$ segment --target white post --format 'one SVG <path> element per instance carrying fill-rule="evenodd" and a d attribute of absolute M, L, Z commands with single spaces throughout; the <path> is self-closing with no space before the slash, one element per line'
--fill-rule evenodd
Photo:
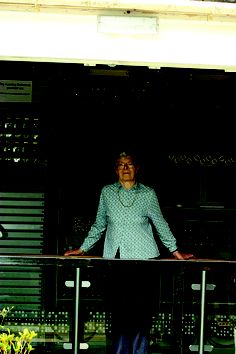
<path fill-rule="evenodd" d="M 234 327 L 234 340 L 235 350 L 235 354 L 236 354 L 236 327 Z"/>

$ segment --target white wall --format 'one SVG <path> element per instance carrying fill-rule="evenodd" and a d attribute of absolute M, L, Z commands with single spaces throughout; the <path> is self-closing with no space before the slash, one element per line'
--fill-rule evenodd
<path fill-rule="evenodd" d="M 0 60 L 54 61 L 67 62 L 76 62 L 91 65 L 101 63 L 114 65 L 119 64 L 124 64 L 155 67 L 176 67 L 209 68 L 223 69 L 236 72 L 236 20 L 229 16 L 217 17 L 199 14 L 195 16 L 162 12 L 147 14 L 143 13 L 129 14 L 123 11 L 118 11 L 115 16 L 118 16 L 113 28 L 105 34 L 99 25 L 101 19 L 98 12 L 80 12 L 14 11 L 0 10 Z M 148 23 L 148 16 L 157 20 L 158 25 L 156 29 Z M 138 15 L 139 23 L 132 24 L 132 17 Z M 106 11 L 105 16 L 113 16 L 115 11 Z"/>

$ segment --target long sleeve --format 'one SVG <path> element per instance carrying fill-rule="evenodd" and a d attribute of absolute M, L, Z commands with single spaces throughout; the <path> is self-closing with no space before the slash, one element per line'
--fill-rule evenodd
<path fill-rule="evenodd" d="M 106 228 L 107 223 L 105 205 L 103 193 L 103 190 L 102 190 L 97 211 L 96 219 L 89 231 L 87 236 L 81 246 L 81 250 L 82 249 L 86 252 L 90 250 L 97 242 L 101 237 L 103 233 Z"/>
<path fill-rule="evenodd" d="M 177 245 L 176 240 L 171 230 L 170 229 L 169 225 L 165 219 L 160 208 L 158 198 L 154 190 L 150 188 L 150 190 L 147 202 L 148 202 L 148 215 L 152 221 L 157 231 L 158 235 L 164 246 L 168 248 L 170 252 L 174 252 L 177 248 Z"/>

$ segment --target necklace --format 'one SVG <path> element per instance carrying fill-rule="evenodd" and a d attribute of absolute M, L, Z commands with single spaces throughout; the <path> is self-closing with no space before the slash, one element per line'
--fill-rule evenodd
<path fill-rule="evenodd" d="M 129 207 L 133 206 L 134 203 L 137 197 L 137 192 L 135 189 L 134 193 L 134 196 L 130 203 L 128 204 L 123 203 L 122 199 L 121 198 L 120 192 L 121 188 L 118 189 L 118 194 L 119 202 L 125 207 Z"/>

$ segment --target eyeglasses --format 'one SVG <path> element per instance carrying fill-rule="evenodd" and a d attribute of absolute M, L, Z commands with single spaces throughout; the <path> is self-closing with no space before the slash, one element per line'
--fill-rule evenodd
<path fill-rule="evenodd" d="M 118 163 L 118 166 L 117 164 L 118 169 L 124 169 L 125 167 L 128 168 L 134 168 L 134 164 L 132 163 Z"/>

